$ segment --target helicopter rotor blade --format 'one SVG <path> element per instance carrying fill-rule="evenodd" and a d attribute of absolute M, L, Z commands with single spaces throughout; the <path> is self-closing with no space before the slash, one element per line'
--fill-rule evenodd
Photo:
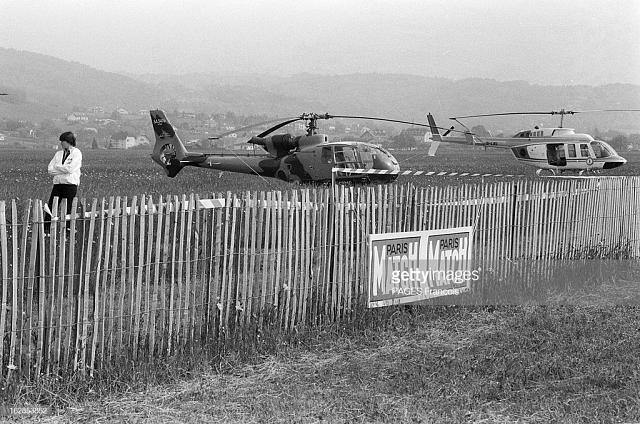
<path fill-rule="evenodd" d="M 466 118 L 485 117 L 496 116 L 519 115 L 550 115 L 559 114 L 559 112 L 553 112 L 555 111 L 548 112 L 536 111 L 531 112 L 513 112 L 499 113 L 483 114 L 473 115 L 461 116 L 451 117 L 448 119 L 454 120 Z M 571 113 L 569 110 L 562 113 Z"/>
<path fill-rule="evenodd" d="M 294 118 L 289 118 L 285 121 L 278 124 L 268 129 L 257 135 L 258 138 L 264 137 L 274 131 L 284 126 L 302 119 L 301 117 L 298 117 Z"/>
<path fill-rule="evenodd" d="M 636 112 L 640 111 L 640 109 L 606 109 L 584 110 L 568 110 L 562 109 L 558 111 L 539 111 L 517 112 L 494 113 L 488 114 L 483 114 L 462 116 L 452 117 L 448 119 L 454 120 L 466 118 L 485 117 L 497 116 L 520 115 L 573 115 L 578 113 L 597 112 Z"/>
<path fill-rule="evenodd" d="M 361 116 L 339 115 L 331 115 L 327 114 L 325 119 L 334 118 L 341 118 L 360 119 L 375 120 L 389 122 L 400 123 L 430 128 L 430 125 L 422 123 L 418 123 L 409 121 L 397 120 L 384 118 L 374 117 Z M 467 131 L 458 131 L 451 128 L 436 127 L 436 128 L 447 131 L 452 132 L 464 133 Z"/>
<path fill-rule="evenodd" d="M 214 136 L 207 138 L 211 140 L 219 139 L 228 135 L 246 130 L 267 124 L 275 122 L 279 122 L 283 120 L 288 120 L 287 123 L 295 122 L 293 121 L 300 119 L 299 117 L 288 117 L 286 118 L 281 118 L 264 121 L 259 123 L 253 124 L 243 127 L 230 131 Z M 283 124 L 274 128 L 277 129 L 287 124 Z"/>

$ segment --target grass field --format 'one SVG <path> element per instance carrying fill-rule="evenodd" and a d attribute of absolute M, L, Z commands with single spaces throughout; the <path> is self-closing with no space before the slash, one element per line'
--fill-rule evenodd
<path fill-rule="evenodd" d="M 185 194 L 193 193 L 208 197 L 213 193 L 229 191 L 237 192 L 248 190 L 287 190 L 296 186 L 276 179 L 263 179 L 258 176 L 206 170 L 195 168 L 184 168 L 176 178 L 168 178 L 160 167 L 152 162 L 149 151 L 139 150 L 120 151 L 116 150 L 83 150 L 83 173 L 78 195 L 87 199 L 114 196 Z M 425 150 L 393 152 L 404 170 L 523 174 L 530 178 L 536 178 L 535 169 L 515 161 L 510 152 L 460 146 L 441 146 L 436 157 L 428 157 Z M 0 149 L 0 175 L 5 183 L 0 189 L 0 199 L 48 199 L 51 188 L 51 180 L 46 169 L 53 152 L 49 150 L 20 150 Z M 407 176 L 398 178 L 398 182 L 411 182 L 418 186 L 429 185 L 443 185 L 461 181 L 462 177 L 441 177 Z M 601 175 L 640 175 L 640 152 L 629 152 L 624 155 L 630 162 L 624 166 L 607 172 Z M 478 178 L 465 178 L 468 183 L 482 181 Z"/>
<path fill-rule="evenodd" d="M 253 352 L 200 353 L 150 365 L 124 364 L 91 380 L 60 381 L 45 379 L 40 383 L 22 386 L 0 398 L 9 406 L 50 406 L 48 414 L 30 417 L 35 422 L 463 422 L 640 422 L 640 309 L 635 306 L 618 306 L 606 300 L 607 291 L 597 286 L 596 291 L 583 294 L 588 304 L 538 306 L 470 307 L 401 307 L 367 311 L 356 323 L 314 329 L 289 336 L 268 337 Z M 285 190 L 297 187 L 274 179 L 264 180 L 254 176 L 186 168 L 174 179 L 167 178 L 144 151 L 85 151 L 80 197 L 124 196 L 196 193 L 206 197 L 217 191 Z M 437 157 L 427 157 L 424 151 L 394 152 L 403 169 L 466 172 L 525 174 L 527 178 L 535 178 L 534 169 L 516 162 L 508 152 L 442 146 Z M 0 150 L 0 164 L 5 185 L 0 190 L 0 199 L 48 198 L 52 182 L 45 171 L 52 151 Z M 628 164 L 604 175 L 640 175 L 640 153 L 627 153 Z M 400 177 L 399 182 L 410 181 L 416 185 L 445 184 L 461 181 L 455 177 Z M 640 270 L 619 277 L 637 299 Z M 30 416 L 12 417 L 26 422 Z"/>

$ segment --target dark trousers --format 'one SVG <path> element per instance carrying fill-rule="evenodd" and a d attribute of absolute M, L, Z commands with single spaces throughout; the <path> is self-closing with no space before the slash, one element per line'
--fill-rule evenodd
<path fill-rule="evenodd" d="M 48 203 L 49 209 L 51 209 L 53 205 L 53 201 L 55 197 L 59 198 L 58 202 L 59 206 L 63 198 L 67 200 L 66 209 L 66 213 L 70 215 L 72 208 L 72 200 L 76 197 L 77 191 L 77 185 L 71 184 L 54 184 L 51 193 Z M 44 221 L 44 229 L 47 234 L 50 232 L 51 219 L 51 215 L 45 212 Z"/>

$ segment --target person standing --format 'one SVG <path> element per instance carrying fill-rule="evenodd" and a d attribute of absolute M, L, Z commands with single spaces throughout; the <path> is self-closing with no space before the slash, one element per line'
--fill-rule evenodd
<path fill-rule="evenodd" d="M 76 146 L 76 138 L 73 132 L 68 131 L 61 134 L 59 138 L 62 146 L 62 150 L 57 151 L 48 166 L 48 173 L 53 176 L 53 187 L 48 202 L 49 210 L 51 210 L 54 198 L 59 197 L 59 204 L 63 198 L 67 200 L 67 214 L 71 214 L 72 202 L 76 196 L 78 187 L 80 180 L 82 161 L 82 153 Z M 49 213 L 45 213 L 45 233 L 49 234 L 51 216 Z"/>

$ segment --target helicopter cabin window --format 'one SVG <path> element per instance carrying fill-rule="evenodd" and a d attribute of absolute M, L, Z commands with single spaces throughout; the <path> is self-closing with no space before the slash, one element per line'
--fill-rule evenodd
<path fill-rule="evenodd" d="M 547 152 L 547 157 L 549 165 L 558 166 L 566 166 L 567 162 L 565 154 L 564 145 L 562 144 L 546 144 Z"/>
<path fill-rule="evenodd" d="M 324 163 L 331 164 L 333 159 L 333 155 L 330 147 L 323 147 L 322 150 L 321 155 L 321 159 L 322 163 Z"/>
<path fill-rule="evenodd" d="M 581 157 L 589 157 L 589 152 L 588 145 L 586 144 L 580 144 L 580 151 Z"/>
<path fill-rule="evenodd" d="M 575 158 L 577 157 L 576 152 L 576 146 L 573 144 L 568 144 L 568 157 L 571 158 Z"/>
<path fill-rule="evenodd" d="M 358 154 L 355 148 L 351 146 L 336 146 L 334 151 L 335 165 L 339 167 L 356 169 L 360 168 L 360 164 L 358 158 Z"/>

